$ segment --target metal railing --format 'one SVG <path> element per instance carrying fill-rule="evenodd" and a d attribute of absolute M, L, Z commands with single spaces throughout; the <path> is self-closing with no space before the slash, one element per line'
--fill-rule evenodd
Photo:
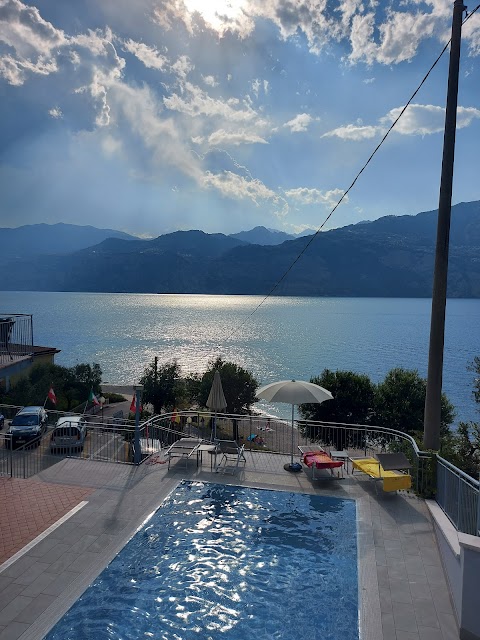
<path fill-rule="evenodd" d="M 0 364 L 5 365 L 13 363 L 20 358 L 33 356 L 33 332 L 32 315 L 22 314 L 0 314 Z"/>
<path fill-rule="evenodd" d="M 155 439 L 165 444 L 169 444 L 180 437 L 194 435 L 211 441 L 214 431 L 218 438 L 236 440 L 252 452 L 259 451 L 286 455 L 292 453 L 292 431 L 290 422 L 262 416 L 248 415 L 211 414 L 207 412 L 194 412 L 188 411 L 155 416 L 141 425 L 143 435 L 148 428 Z M 433 494 L 432 477 L 432 454 L 420 451 L 414 439 L 406 433 L 370 425 L 344 424 L 298 420 L 294 424 L 293 436 L 294 456 L 298 455 L 298 446 L 318 444 L 329 450 L 346 450 L 352 456 L 373 455 L 380 452 L 404 452 L 412 465 L 412 478 L 415 491 L 423 496 Z"/>
<path fill-rule="evenodd" d="M 437 482 L 436 501 L 454 525 L 458 531 L 473 535 L 480 536 L 480 483 L 463 472 L 443 458 L 437 455 Z"/>
<path fill-rule="evenodd" d="M 47 436 L 39 437 L 20 447 L 13 448 L 11 438 L 6 434 L 0 434 L 0 476 L 6 476 L 25 479 L 31 477 L 52 466 L 58 462 L 59 458 L 51 454 L 45 444 Z"/>
<path fill-rule="evenodd" d="M 343 424 L 297 420 L 294 425 L 293 434 L 294 456 L 298 455 L 297 446 L 319 444 L 327 450 L 346 450 L 350 456 L 371 456 L 381 452 L 404 452 L 412 465 L 411 473 L 414 491 L 423 496 L 435 496 L 437 502 L 459 531 L 480 536 L 480 491 L 478 482 L 442 458 L 420 450 L 412 436 L 399 431 L 369 425 Z M 290 422 L 262 416 L 244 415 L 212 414 L 206 411 L 199 412 L 185 411 L 154 416 L 139 425 L 140 461 L 143 462 L 182 437 L 193 436 L 212 441 L 214 434 L 220 439 L 233 439 L 244 445 L 247 451 L 292 455 L 292 431 Z M 119 417 L 110 417 L 102 422 L 92 422 L 90 417 L 84 446 L 53 452 L 49 448 L 51 430 L 39 440 L 14 450 L 10 448 L 8 435 L 0 433 L 0 475 L 10 475 L 16 477 L 30 477 L 66 457 L 72 457 L 133 465 L 135 458 L 135 423 Z M 0 411 L 8 418 L 13 417 L 19 408 L 2 405 Z M 50 418 L 58 417 L 57 412 L 51 411 Z"/>

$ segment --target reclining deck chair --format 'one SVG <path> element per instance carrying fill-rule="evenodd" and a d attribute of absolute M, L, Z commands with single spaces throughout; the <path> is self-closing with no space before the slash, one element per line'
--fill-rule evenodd
<path fill-rule="evenodd" d="M 215 472 L 219 472 L 222 468 L 224 473 L 230 468 L 233 475 L 237 472 L 240 462 L 246 464 L 246 460 L 244 452 L 244 445 L 240 445 L 234 440 L 215 440 L 216 448 L 216 454 L 221 456 L 218 465 L 216 463 Z M 227 463 L 233 463 L 229 466 Z"/>
<path fill-rule="evenodd" d="M 343 461 L 335 461 L 322 449 L 313 449 L 315 450 L 302 451 L 303 457 L 303 462 L 308 468 L 312 468 L 312 480 L 316 479 L 315 474 L 315 469 L 329 469 L 333 477 L 334 473 L 332 469 L 336 468 L 343 467 L 344 463 Z M 303 447 L 299 447 L 299 449 L 303 449 Z"/>
<path fill-rule="evenodd" d="M 359 470 L 369 476 L 372 480 L 377 481 L 381 480 L 383 485 L 383 489 L 386 493 L 403 489 L 407 490 L 411 488 L 412 484 L 412 480 L 411 475 L 407 472 L 413 467 L 403 453 L 385 453 L 383 454 L 377 454 L 377 458 L 350 458 L 352 465 L 352 476 L 355 470 Z M 375 482 L 375 488 L 377 492 L 377 485 Z M 402 473 L 403 469 L 408 473 Z"/>

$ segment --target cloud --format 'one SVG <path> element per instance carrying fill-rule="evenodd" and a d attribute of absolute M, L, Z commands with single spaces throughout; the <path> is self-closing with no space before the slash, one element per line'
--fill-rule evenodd
<path fill-rule="evenodd" d="M 361 140 L 370 139 L 376 136 L 380 130 L 378 126 L 363 126 L 348 124 L 349 125 L 342 126 L 332 130 L 322 135 L 321 138 L 330 137 L 337 137 L 346 140 L 353 140 L 357 141 Z"/>
<path fill-rule="evenodd" d="M 63 31 L 54 27 L 51 23 L 42 18 L 39 11 L 36 7 L 23 4 L 20 0 L 0 0 L 0 42 L 7 46 L 11 50 L 0 55 L 0 76 L 5 78 L 9 84 L 16 86 L 22 85 L 29 74 L 43 75 L 45 76 L 57 72 L 57 50 L 66 45 L 68 41 Z"/>
<path fill-rule="evenodd" d="M 206 29 L 210 29 L 222 37 L 228 32 L 234 33 L 243 39 L 252 33 L 255 25 L 253 18 L 249 15 L 247 9 L 252 0 L 235 0 L 235 2 L 224 2 L 220 4 L 214 0 L 160 0 L 154 12 L 154 20 L 164 28 L 168 30 L 173 29 L 178 22 L 182 22 L 188 33 L 192 35 L 197 32 L 201 32 Z"/>
<path fill-rule="evenodd" d="M 431 105 L 424 105 L 412 103 L 408 107 L 396 125 L 393 131 L 402 135 L 428 135 L 444 131 L 445 117 L 445 109 L 439 106 Z M 358 141 L 372 138 L 378 135 L 384 135 L 393 122 L 397 119 L 404 107 L 398 107 L 391 110 L 381 118 L 378 125 L 356 125 L 350 124 L 342 126 L 325 133 L 322 137 L 336 137 L 346 140 Z M 464 128 L 470 125 L 476 118 L 480 118 L 480 110 L 472 107 L 466 107 L 458 106 L 457 111 L 457 128 Z"/>
<path fill-rule="evenodd" d="M 265 139 L 258 135 L 244 131 L 232 132 L 228 132 L 223 129 L 219 129 L 210 135 L 207 142 L 212 146 L 233 145 L 237 146 L 243 144 L 253 144 L 257 143 L 264 144 L 269 144 Z"/>
<path fill-rule="evenodd" d="M 422 41 L 434 37 L 443 43 L 451 17 L 451 4 L 446 0 L 426 0 L 423 4 L 429 11 L 418 11 L 419 0 L 404 0 L 398 4 L 402 11 L 394 10 L 375 0 L 366 3 L 361 0 L 339 0 L 336 6 L 332 6 L 325 0 L 239 0 L 235 2 L 226 2 L 191 0 L 164 0 L 154 13 L 155 19 L 164 28 L 171 29 L 180 21 L 191 35 L 209 30 L 221 37 L 230 32 L 243 39 L 252 35 L 257 21 L 269 21 L 277 27 L 281 39 L 285 40 L 303 35 L 311 52 L 317 54 L 333 43 L 346 41 L 351 47 L 346 57 L 352 65 L 362 61 L 368 64 L 378 63 L 388 65 L 413 60 Z M 469 43 L 471 55 L 480 55 L 480 16 L 475 15 L 465 26 L 464 37 Z"/>
<path fill-rule="evenodd" d="M 58 71 L 57 61 L 53 60 L 47 60 L 43 57 L 39 57 L 36 63 L 34 63 L 27 59 L 16 59 L 12 56 L 6 55 L 0 58 L 0 76 L 5 78 L 10 85 L 17 86 L 21 86 L 25 81 L 28 74 L 29 73 L 47 76 Z"/>
<path fill-rule="evenodd" d="M 286 197 L 290 200 L 293 200 L 296 204 L 307 205 L 322 204 L 329 207 L 333 207 L 340 199 L 345 191 L 339 189 L 335 189 L 327 191 L 323 191 L 314 188 L 310 189 L 304 187 L 302 188 L 291 189 L 284 192 Z M 343 199 L 343 203 L 348 202 L 348 195 Z"/>
<path fill-rule="evenodd" d="M 472 15 L 462 28 L 462 38 L 469 43 L 469 51 L 470 55 L 475 56 L 480 55 L 480 13 L 477 12 L 476 14 Z"/>
<path fill-rule="evenodd" d="M 164 69 L 167 63 L 167 58 L 159 53 L 159 51 L 154 47 L 150 47 L 143 43 L 136 42 L 130 39 L 123 43 L 124 49 L 137 57 L 146 67 L 160 70 Z"/>
<path fill-rule="evenodd" d="M 281 211 L 288 211 L 288 204 L 281 196 L 258 179 L 254 178 L 248 168 L 242 165 L 230 154 L 224 150 L 216 148 L 208 151 L 202 158 L 203 162 L 204 174 L 200 185 L 206 189 L 215 189 L 224 196 L 237 200 L 249 200 L 258 206 L 260 202 L 269 203 L 277 209 L 277 214 Z"/>
<path fill-rule="evenodd" d="M 202 178 L 202 170 L 197 158 L 190 150 L 182 134 L 182 130 L 176 124 L 173 119 L 161 113 L 160 105 L 157 97 L 149 87 L 145 86 L 140 89 L 131 87 L 117 79 L 110 84 L 109 91 L 109 102 L 112 118 L 120 125 L 128 124 L 131 134 L 122 126 L 124 140 L 128 145 L 128 150 L 133 160 L 136 156 L 145 170 L 153 176 L 158 176 L 157 168 L 162 167 L 166 170 L 178 169 L 183 175 L 189 177 L 200 185 Z M 145 163 L 144 150 L 150 154 L 149 163 Z"/>
<path fill-rule="evenodd" d="M 188 56 L 184 55 L 179 57 L 177 61 L 172 65 L 172 70 L 180 79 L 185 80 L 187 76 L 195 67 L 191 62 Z"/>
<path fill-rule="evenodd" d="M 240 164 L 230 153 L 225 150 L 216 148 L 207 151 L 201 158 L 203 162 L 203 167 L 205 171 L 214 174 L 219 174 L 225 172 L 229 172 L 234 173 L 243 177 L 247 180 L 252 180 L 253 178 L 250 172 L 246 166 Z"/>
<path fill-rule="evenodd" d="M 61 119 L 63 116 L 63 114 L 60 108 L 56 107 L 54 107 L 49 110 L 49 114 L 52 118 L 57 119 Z"/>
<path fill-rule="evenodd" d="M 29 58 L 37 56 L 50 56 L 53 50 L 64 45 L 67 40 L 63 31 L 54 27 L 51 23 L 42 18 L 39 11 L 36 7 L 23 4 L 20 0 L 0 0 L 0 41 L 13 48 L 20 58 Z"/>
<path fill-rule="evenodd" d="M 216 81 L 215 77 L 211 75 L 203 76 L 202 74 L 202 79 L 205 84 L 209 86 L 214 87 L 218 86 L 218 81 Z"/>
<path fill-rule="evenodd" d="M 242 122 L 246 122 L 254 120 L 257 116 L 256 112 L 248 105 L 241 106 L 239 99 L 235 98 L 231 98 L 224 100 L 211 98 L 208 94 L 198 87 L 187 81 L 182 88 L 184 95 L 174 94 L 163 99 L 164 104 L 168 109 L 186 114 L 192 116 L 204 115 L 210 117 L 221 117 L 229 121 Z"/>
<path fill-rule="evenodd" d="M 242 200 L 247 199 L 251 200 L 258 206 L 260 201 L 271 200 L 276 203 L 279 201 L 277 194 L 258 179 L 247 179 L 229 171 L 225 171 L 221 173 L 215 174 L 207 171 L 203 179 L 203 186 L 206 188 L 214 188 L 224 195 L 230 198 Z"/>
<path fill-rule="evenodd" d="M 398 133 L 405 135 L 427 135 L 444 131 L 445 119 L 445 110 L 443 107 L 432 105 L 411 104 L 400 119 L 394 130 Z M 470 125 L 474 119 L 480 118 L 480 110 L 472 107 L 460 107 L 457 108 L 457 128 L 464 128 Z M 402 108 L 398 107 L 389 111 L 387 115 L 382 118 L 380 122 L 390 125 L 398 116 Z"/>
<path fill-rule="evenodd" d="M 308 127 L 313 119 L 309 114 L 303 113 L 297 115 L 291 120 L 286 123 L 282 126 L 290 128 L 291 132 L 303 132 L 307 131 Z"/>

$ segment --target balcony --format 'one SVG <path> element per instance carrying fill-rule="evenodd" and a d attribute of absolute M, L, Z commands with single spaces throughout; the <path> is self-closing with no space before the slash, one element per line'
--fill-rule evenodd
<path fill-rule="evenodd" d="M 13 368 L 19 363 L 33 356 L 33 332 L 32 315 L 22 314 L 0 314 L 0 368 Z"/>

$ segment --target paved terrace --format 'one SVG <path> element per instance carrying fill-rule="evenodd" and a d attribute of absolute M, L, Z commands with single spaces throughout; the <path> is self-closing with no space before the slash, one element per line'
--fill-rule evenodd
<path fill-rule="evenodd" d="M 40 640 L 123 546 L 146 516 L 156 509 L 181 479 L 190 479 L 353 498 L 357 500 L 359 520 L 359 555 L 362 632 L 362 640 L 456 640 L 458 635 L 446 582 L 427 509 L 423 501 L 410 494 L 383 494 L 380 488 L 378 498 L 372 482 L 360 474 L 337 480 L 311 480 L 310 471 L 293 474 L 284 471 L 283 465 L 290 458 L 271 454 L 247 452 L 247 465 L 236 476 L 211 473 L 210 456 L 204 454 L 203 466 L 197 467 L 195 461 L 174 460 L 169 471 L 166 464 L 145 464 L 139 467 L 67 458 L 33 478 L 34 483 L 44 483 L 41 499 L 37 491 L 30 493 L 33 508 L 40 499 L 43 511 L 46 503 L 57 501 L 56 490 L 62 493 L 69 487 L 74 501 L 88 500 L 86 504 L 18 558 L 9 560 L 0 567 L 0 640 Z M 38 531 L 28 530 L 32 538 L 45 529 L 46 522 L 38 521 Z M 13 497 L 1 492 L 8 505 Z M 5 516 L 5 505 L 1 504 L 2 520 Z M 0 479 L 0 483 L 16 482 L 9 479 Z"/>

